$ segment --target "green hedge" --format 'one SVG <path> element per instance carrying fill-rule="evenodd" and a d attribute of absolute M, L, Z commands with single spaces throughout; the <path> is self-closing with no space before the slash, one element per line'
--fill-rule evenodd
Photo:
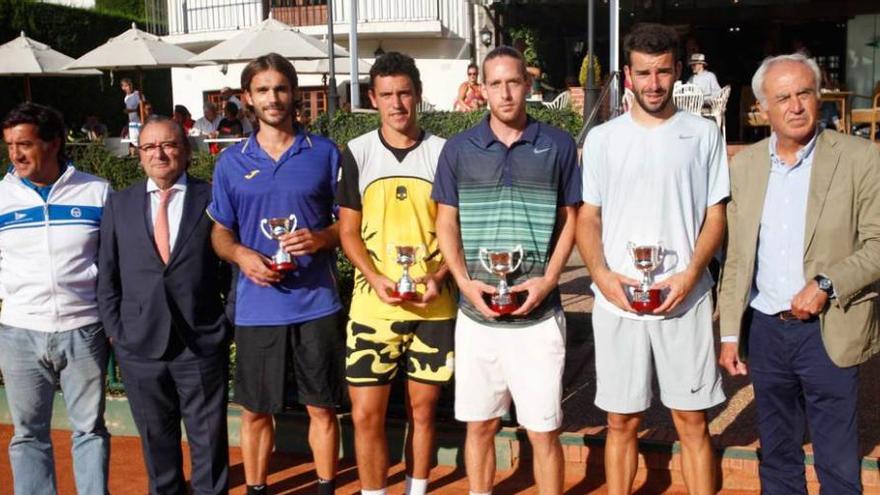
<path fill-rule="evenodd" d="M 121 14 L 141 19 L 145 17 L 145 0 L 96 0 L 95 5 L 95 10 L 106 13 L 115 14 Z"/>
<path fill-rule="evenodd" d="M 130 28 L 132 22 L 139 21 L 134 10 L 120 11 L 129 15 L 102 12 L 23 0 L 0 0 L 0 45 L 19 36 L 21 30 L 30 38 L 46 44 L 67 55 L 76 58 L 106 42 L 109 37 L 118 35 Z M 70 128 L 79 129 L 88 113 L 94 113 L 107 125 L 112 135 L 117 135 L 128 120 L 122 112 L 123 94 L 119 87 L 121 77 L 129 77 L 137 81 L 137 75 L 132 72 L 116 72 L 112 85 L 108 72 L 99 77 L 31 78 L 32 97 L 35 102 L 51 105 L 63 112 Z M 170 115 L 172 107 L 170 69 L 144 71 L 145 93 L 153 103 L 156 113 Z M 0 118 L 25 99 L 23 77 L 1 77 L 0 82 Z"/>
<path fill-rule="evenodd" d="M 312 122 L 312 131 L 329 137 L 337 143 L 343 145 L 352 139 L 364 133 L 377 128 L 379 124 L 378 115 L 374 113 L 358 113 L 338 112 L 332 121 L 325 112 Z M 486 111 L 475 111 L 473 112 L 424 112 L 419 117 L 419 121 L 422 127 L 432 133 L 441 137 L 448 138 L 476 124 L 486 115 Z M 567 131 L 574 137 L 580 132 L 583 125 L 583 120 L 581 115 L 569 109 L 557 110 L 541 107 L 529 107 L 528 112 L 533 118 L 550 124 Z"/>

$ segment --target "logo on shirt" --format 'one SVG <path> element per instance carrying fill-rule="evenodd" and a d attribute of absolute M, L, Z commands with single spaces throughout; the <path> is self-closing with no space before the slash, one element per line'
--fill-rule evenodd
<path fill-rule="evenodd" d="M 681 134 L 683 135 L 679 135 L 679 139 L 689 139 L 695 137 L 692 135 L 685 135 Z"/>
<path fill-rule="evenodd" d="M 408 195 L 406 187 L 401 185 L 396 188 L 396 198 L 401 201 L 405 200 L 408 196 Z"/>
<path fill-rule="evenodd" d="M 79 218 L 82 216 L 82 212 L 80 208 L 76 207 L 72 208 L 71 207 L 70 213 L 73 218 Z"/>
<path fill-rule="evenodd" d="M 259 172 L 259 170 L 257 169 L 255 169 L 246 174 L 244 177 L 247 180 L 249 180 L 256 176 Z"/>
<path fill-rule="evenodd" d="M 534 154 L 541 154 L 550 150 L 552 148 L 550 147 L 540 149 L 536 148 L 533 150 Z"/>
<path fill-rule="evenodd" d="M 18 212 L 15 212 L 14 215 L 14 220 L 19 220 L 23 219 L 27 217 L 27 214 Z"/>

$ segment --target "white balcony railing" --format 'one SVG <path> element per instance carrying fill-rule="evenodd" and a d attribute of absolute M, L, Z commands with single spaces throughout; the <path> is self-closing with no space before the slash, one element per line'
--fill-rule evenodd
<path fill-rule="evenodd" d="M 155 19 L 149 19 L 148 26 L 156 26 L 157 34 L 183 34 L 241 29 L 255 25 L 264 18 L 264 8 L 272 9 L 274 17 L 292 25 L 305 26 L 326 24 L 327 0 L 146 0 L 148 13 L 155 12 Z M 440 21 L 446 29 L 458 36 L 467 37 L 467 10 L 469 4 L 467 0 L 358 0 L 357 15 L 358 23 Z M 332 2 L 334 22 L 338 24 L 349 24 L 352 16 L 350 0 L 336 0 Z"/>

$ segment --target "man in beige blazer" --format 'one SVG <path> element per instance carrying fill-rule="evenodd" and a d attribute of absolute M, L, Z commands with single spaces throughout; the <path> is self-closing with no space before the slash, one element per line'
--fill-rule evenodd
<path fill-rule="evenodd" d="M 861 493 L 857 419 L 858 365 L 880 350 L 878 288 L 880 277 L 880 151 L 868 141 L 817 128 L 820 72 L 816 62 L 797 53 L 766 59 L 753 77 L 752 87 L 771 126 L 772 136 L 740 152 L 730 164 L 731 198 L 728 208 L 728 242 L 720 289 L 722 350 L 719 364 L 734 376 L 750 373 L 755 391 L 761 446 L 760 476 L 763 494 L 806 494 L 802 445 L 807 425 L 814 447 L 815 467 L 824 493 L 842 494 Z"/>

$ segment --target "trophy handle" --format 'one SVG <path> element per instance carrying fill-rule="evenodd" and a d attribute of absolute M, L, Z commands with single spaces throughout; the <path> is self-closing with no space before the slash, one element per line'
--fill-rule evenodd
<path fill-rule="evenodd" d="M 289 218 L 291 221 L 291 227 L 290 232 L 294 232 L 297 228 L 298 221 L 296 215 L 294 214 L 290 214 Z"/>
<path fill-rule="evenodd" d="M 524 254 L 523 249 L 521 245 L 518 245 L 512 250 L 511 255 L 518 252 L 519 256 L 517 261 L 515 265 L 511 268 L 510 273 L 515 272 L 520 266 L 523 260 Z"/>
<path fill-rule="evenodd" d="M 491 274 L 494 273 L 492 269 L 488 264 L 484 258 L 488 258 L 488 249 L 484 248 L 480 248 L 478 253 L 478 257 L 481 263 L 485 270 Z"/>
<path fill-rule="evenodd" d="M 267 229 L 268 223 L 268 219 L 264 218 L 261 221 L 260 225 L 260 229 L 264 236 L 271 240 L 276 238 L 272 235 L 272 233 Z"/>

